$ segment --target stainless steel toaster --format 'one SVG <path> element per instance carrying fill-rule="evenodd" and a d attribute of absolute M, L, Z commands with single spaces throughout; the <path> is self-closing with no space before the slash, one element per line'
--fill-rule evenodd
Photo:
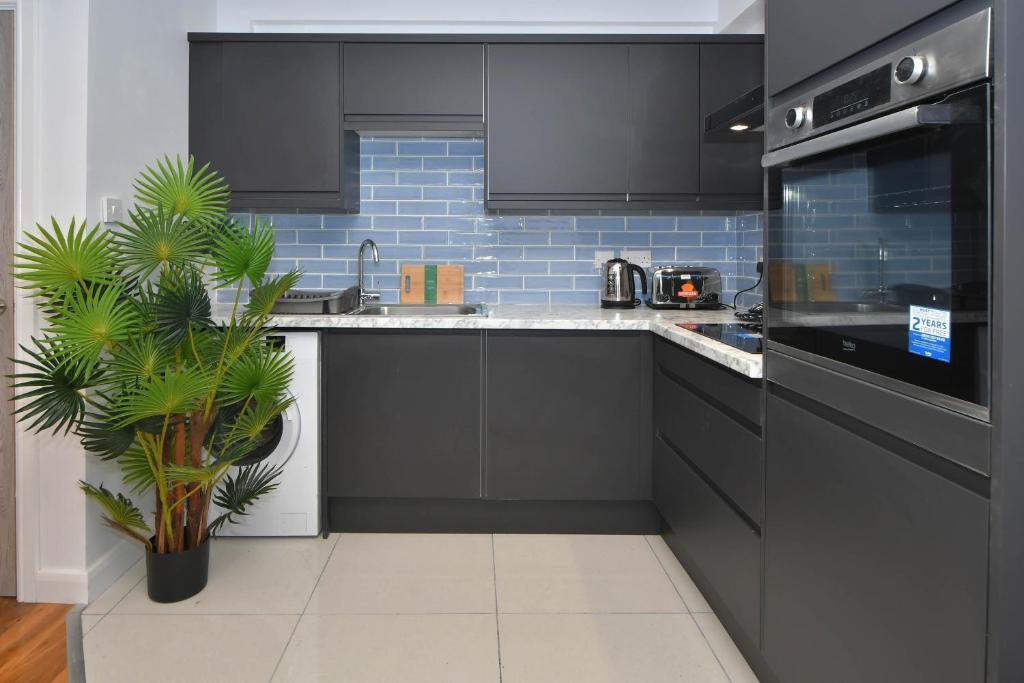
<path fill-rule="evenodd" d="M 717 269 L 709 267 L 681 266 L 676 265 L 663 265 L 652 268 L 652 277 L 651 294 L 647 301 L 649 307 L 661 309 L 716 309 L 722 307 L 722 285 L 720 273 Z"/>

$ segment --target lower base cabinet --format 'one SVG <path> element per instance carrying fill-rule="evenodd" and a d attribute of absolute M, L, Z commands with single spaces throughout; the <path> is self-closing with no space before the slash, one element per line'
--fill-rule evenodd
<path fill-rule="evenodd" d="M 324 405 L 326 492 L 328 496 L 366 498 L 433 498 L 454 499 L 477 498 L 480 494 L 480 409 L 482 397 L 482 333 L 477 331 L 425 331 L 353 330 L 326 334 L 324 347 L 325 389 Z"/>
<path fill-rule="evenodd" d="M 487 334 L 486 471 L 486 497 L 505 500 L 649 500 L 651 475 L 649 415 L 651 398 L 650 337 L 646 332 L 568 332 L 523 330 L 491 332 Z"/>
<path fill-rule="evenodd" d="M 662 536 L 704 591 L 712 594 L 714 606 L 722 620 L 740 628 L 749 645 L 756 647 L 760 632 L 761 539 L 759 534 L 742 520 L 706 482 L 660 437 L 656 437 L 654 448 L 654 501 L 669 527 Z"/>
<path fill-rule="evenodd" d="M 855 433 L 810 409 L 769 392 L 766 424 L 767 454 L 765 516 L 764 655 L 772 671 L 783 683 L 981 683 L 985 678 L 987 564 L 989 504 L 985 498 L 874 442 L 869 433 Z"/>

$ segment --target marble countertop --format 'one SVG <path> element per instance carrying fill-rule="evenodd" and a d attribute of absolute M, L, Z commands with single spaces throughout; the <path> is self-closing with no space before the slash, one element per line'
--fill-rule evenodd
<path fill-rule="evenodd" d="M 603 309 L 596 305 L 493 305 L 487 307 L 487 316 L 453 317 L 402 317 L 335 315 L 274 315 L 269 324 L 281 328 L 330 328 L 335 329 L 358 328 L 391 329 L 474 329 L 513 330 L 526 329 L 549 330 L 624 330 L 649 331 L 751 378 L 762 378 L 762 358 L 760 354 L 747 353 L 702 335 L 677 327 L 678 323 L 718 323 L 735 322 L 732 310 L 654 310 L 643 306 L 626 310 Z"/>

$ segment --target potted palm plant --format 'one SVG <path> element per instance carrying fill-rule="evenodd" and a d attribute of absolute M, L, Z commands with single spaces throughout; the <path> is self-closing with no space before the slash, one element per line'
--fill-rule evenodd
<path fill-rule="evenodd" d="M 13 381 L 18 416 L 33 432 L 52 431 L 76 436 L 89 454 L 118 463 L 125 490 L 146 502 L 141 508 L 128 495 L 82 481 L 82 491 L 101 506 L 105 524 L 146 547 L 149 596 L 157 602 L 187 599 L 206 586 L 210 534 L 245 513 L 256 499 L 274 489 L 280 470 L 258 461 L 290 401 L 287 391 L 294 367 L 289 353 L 264 342 L 273 302 L 298 281 L 298 271 L 274 278 L 266 275 L 275 246 L 273 226 L 258 219 L 253 227 L 234 222 L 227 214 L 228 187 L 220 176 L 206 167 L 167 158 L 142 172 L 135 183 L 136 204 L 118 231 L 79 225 L 40 227 L 21 246 L 15 273 L 46 319 L 40 336 L 32 339 Z M 215 319 L 209 290 L 232 290 L 230 310 Z M 145 511 L 152 503 L 152 526 Z"/>

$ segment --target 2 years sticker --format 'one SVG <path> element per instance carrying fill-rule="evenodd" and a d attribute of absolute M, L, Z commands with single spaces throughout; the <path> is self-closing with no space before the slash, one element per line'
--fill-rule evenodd
<path fill-rule="evenodd" d="M 908 347 L 908 352 L 945 362 L 950 362 L 951 333 L 951 311 L 920 306 L 910 306 L 909 314 Z"/>

